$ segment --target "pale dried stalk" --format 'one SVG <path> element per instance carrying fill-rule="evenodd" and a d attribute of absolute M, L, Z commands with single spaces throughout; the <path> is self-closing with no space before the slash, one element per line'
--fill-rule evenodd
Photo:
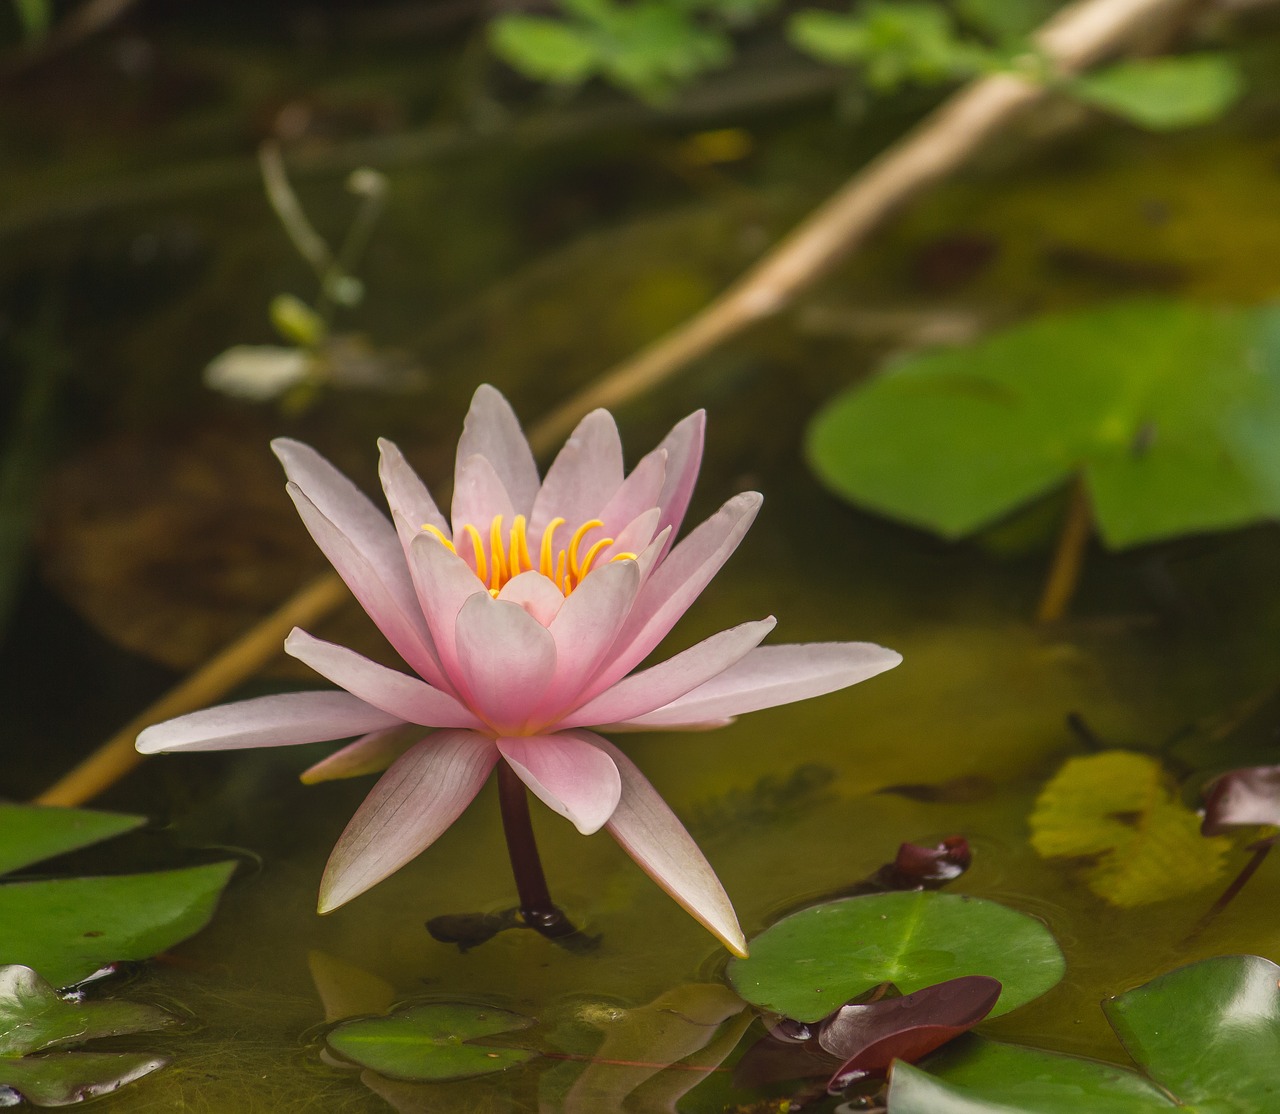
<path fill-rule="evenodd" d="M 957 169 L 994 134 L 1046 94 L 1043 86 L 1009 74 L 978 79 L 957 92 L 842 187 L 731 287 L 694 317 L 578 392 L 535 427 L 529 438 L 538 452 L 559 441 L 583 415 L 598 407 L 615 407 L 644 394 L 751 325 L 788 307 L 799 293 L 857 248 L 882 221 L 928 187 Z M 212 702 L 257 672 L 280 652 L 284 637 L 295 624 L 317 622 L 347 598 L 337 577 L 326 573 L 115 734 L 101 748 L 37 798 L 38 803 L 64 805 L 82 804 L 115 783 L 141 760 L 132 745 L 141 728 Z M 1185 0 L 1080 0 L 1057 14 L 1035 38 L 1053 74 L 1068 77 L 1120 47 L 1144 27 L 1184 5 Z"/>

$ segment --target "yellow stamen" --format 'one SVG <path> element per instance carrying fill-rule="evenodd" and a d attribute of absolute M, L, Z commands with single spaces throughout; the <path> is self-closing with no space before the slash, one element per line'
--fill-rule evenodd
<path fill-rule="evenodd" d="M 541 574 L 558 581 L 559 577 L 553 575 L 555 567 L 553 563 L 552 552 L 552 543 L 554 534 L 557 528 L 565 523 L 565 519 L 558 517 L 551 520 L 545 528 L 541 541 L 539 567 Z"/>
<path fill-rule="evenodd" d="M 568 580 L 568 572 L 566 566 L 566 554 L 562 550 L 558 558 L 555 575 L 553 578 L 554 583 L 559 587 L 562 593 L 567 596 L 570 591 Z"/>
<path fill-rule="evenodd" d="M 499 590 L 508 578 L 507 574 L 508 570 L 503 545 L 501 531 L 503 516 L 499 515 L 493 519 L 490 529 L 490 551 L 492 563 L 492 578 L 490 582 L 490 588 L 495 591 Z"/>
<path fill-rule="evenodd" d="M 585 568 L 579 564 L 578 550 L 586 534 L 592 530 L 604 525 L 600 519 L 592 519 L 582 524 L 573 535 L 568 550 L 568 556 L 569 570 L 574 581 L 578 582 L 585 573 Z"/>
<path fill-rule="evenodd" d="M 611 563 L 623 560 L 637 560 L 639 555 L 635 553 L 623 551 L 610 558 L 610 563 Z"/>
<path fill-rule="evenodd" d="M 487 567 L 483 545 L 479 532 L 473 524 L 467 524 L 463 527 L 463 531 L 470 539 L 472 544 L 476 562 L 476 575 L 483 582 L 488 580 Z"/>
<path fill-rule="evenodd" d="M 422 530 L 434 537 L 451 551 L 457 553 L 453 544 L 443 533 L 440 529 L 431 524 L 424 523 L 421 527 Z"/>
<path fill-rule="evenodd" d="M 590 547 L 582 561 L 579 580 L 589 572 L 595 559 L 603 549 L 613 544 L 614 539 L 610 538 L 606 538 L 597 542 Z"/>
<path fill-rule="evenodd" d="M 516 514 L 513 523 L 510 536 L 511 566 L 511 572 L 513 576 L 525 571 L 531 571 L 533 566 L 528 548 L 527 537 L 527 526 L 525 516 Z"/>

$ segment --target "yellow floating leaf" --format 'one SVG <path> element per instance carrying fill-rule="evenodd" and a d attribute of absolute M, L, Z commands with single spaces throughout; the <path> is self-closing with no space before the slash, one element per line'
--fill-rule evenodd
<path fill-rule="evenodd" d="M 1032 847 L 1044 858 L 1084 858 L 1083 877 L 1092 890 L 1111 904 L 1126 908 L 1152 903 L 1195 891 L 1212 883 L 1221 872 L 1229 839 L 1201 837 L 1198 817 L 1179 800 L 1162 765 L 1152 757 L 1128 751 L 1113 751 L 1069 760 L 1043 789 L 1031 817 Z"/>

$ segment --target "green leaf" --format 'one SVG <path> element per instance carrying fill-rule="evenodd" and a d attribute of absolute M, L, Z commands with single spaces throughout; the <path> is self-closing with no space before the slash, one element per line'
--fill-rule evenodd
<path fill-rule="evenodd" d="M 1052 13 L 1058 5 L 1056 0 L 956 0 L 954 7 L 960 17 L 968 24 L 987 32 L 998 39 L 1005 41 L 1019 40 L 1039 27 Z"/>
<path fill-rule="evenodd" d="M 51 857 L 94 844 L 139 827 L 146 822 L 145 817 L 97 811 L 9 804 L 0 804 L 0 876 Z"/>
<path fill-rule="evenodd" d="M 1170 130 L 1212 122 L 1225 114 L 1243 93 L 1244 78 L 1237 60 L 1228 54 L 1205 53 L 1194 55 L 1126 61 L 1075 79 L 1067 87 L 1078 98 L 1150 130 Z"/>
<path fill-rule="evenodd" d="M 1162 1092 L 1135 1072 L 1120 1066 L 970 1037 L 956 1043 L 928 1060 L 928 1072 L 898 1061 L 891 1071 L 888 1107 L 890 1114 L 1116 1114 L 1157 1114 L 1161 1111 L 1181 1109 Z"/>
<path fill-rule="evenodd" d="M 1275 1069 L 1280 1060 L 1280 966 L 1259 956 L 1226 956 L 1209 959 L 1172 971 L 1134 990 L 1104 1002 L 1103 1009 L 1130 1054 L 1155 1081 L 1175 1095 L 1184 1108 L 1203 1114 L 1232 1114 L 1280 1109 L 1280 1088 Z"/>
<path fill-rule="evenodd" d="M 196 933 L 208 923 L 220 895 L 236 865 L 232 861 L 181 869 L 132 875 L 10 883 L 0 886 L 0 957 L 35 969 L 53 984 L 63 986 L 79 982 L 111 962 L 150 958 Z"/>
<path fill-rule="evenodd" d="M 537 16 L 505 15 L 494 20 L 489 26 L 489 39 L 492 49 L 512 67 L 530 77 L 557 84 L 576 85 L 584 81 L 598 71 L 600 52 L 589 36 L 578 28 L 561 20 Z"/>
<path fill-rule="evenodd" d="M 1047 928 L 1033 917 L 980 898 L 933 892 L 897 892 L 844 899 L 804 910 L 784 919 L 751 941 L 751 957 L 729 962 L 729 981 L 746 1001 L 802 1021 L 816 1021 L 882 982 L 891 982 L 905 994 L 963 975 L 985 975 L 1001 980 L 1004 990 L 991 1016 L 999 1016 L 1043 994 L 1062 978 L 1065 959 Z"/>
<path fill-rule="evenodd" d="M 814 472 L 838 494 L 861 506 L 957 538 L 981 529 L 1082 474 L 1102 539 L 1113 549 L 1198 531 L 1227 529 L 1280 515 L 1280 312 L 1276 308 L 1217 310 L 1175 302 L 1145 301 L 1032 321 L 996 335 L 968 350 L 931 353 L 907 361 L 835 399 L 813 420 L 806 448 Z"/>
<path fill-rule="evenodd" d="M 14 0 L 14 5 L 21 24 L 24 36 L 30 42 L 39 41 L 46 36 L 52 23 L 52 0 Z"/>
<path fill-rule="evenodd" d="M 328 1033 L 327 1040 L 331 1048 L 349 1060 L 389 1077 L 402 1080 L 441 1081 L 502 1071 L 537 1055 L 530 1049 L 497 1047 L 469 1043 L 477 1039 L 527 1028 L 533 1020 L 509 1011 L 463 1003 L 430 1003 L 401 1009 L 385 1017 L 356 1020 L 339 1025 Z"/>
<path fill-rule="evenodd" d="M 1043 789 L 1030 819 L 1032 847 L 1044 858 L 1079 857 L 1087 861 L 1082 873 L 1091 889 L 1113 905 L 1129 908 L 1200 890 L 1218 877 L 1231 842 L 1224 837 L 1206 838 L 1200 835 L 1200 818 L 1180 801 L 1161 763 L 1149 756 L 1123 750 L 1070 759 Z"/>
<path fill-rule="evenodd" d="M 162 1058 L 133 1053 L 98 1053 L 69 1052 L 0 1062 L 0 1085 L 12 1088 L 34 1105 L 51 1107 L 69 1105 L 112 1092 L 164 1066 L 167 1062 Z"/>

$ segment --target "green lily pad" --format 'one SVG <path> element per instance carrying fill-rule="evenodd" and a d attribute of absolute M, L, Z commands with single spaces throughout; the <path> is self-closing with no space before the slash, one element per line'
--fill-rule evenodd
<path fill-rule="evenodd" d="M 141 874 L 10 883 L 0 886 L 0 957 L 35 969 L 56 986 L 78 983 L 111 962 L 151 958 L 199 931 L 208 923 L 221 893 L 236 866 L 235 862 L 219 862 L 195 867 Z"/>
<path fill-rule="evenodd" d="M 1111 1114 L 1150 1114 L 1181 1109 L 1157 1087 L 1130 1069 L 1110 1064 L 970 1037 L 929 1058 L 927 1071 L 899 1061 L 892 1067 L 889 1097 L 889 1114 Z"/>
<path fill-rule="evenodd" d="M 326 1035 L 329 1046 L 345 1058 L 395 1080 L 442 1081 L 498 1072 L 530 1059 L 538 1054 L 526 1048 L 494 1047 L 471 1042 L 529 1027 L 533 1019 L 504 1010 L 471 1004 L 437 1002 L 408 1007 L 383 1017 L 354 1020 L 337 1026 Z"/>
<path fill-rule="evenodd" d="M 808 433 L 807 454 L 816 475 L 836 493 L 860 506 L 956 538 L 974 533 L 1077 476 L 1082 477 L 1103 542 L 1116 549 L 1193 532 L 1227 529 L 1280 515 L 1280 309 L 1218 309 L 1173 302 L 1145 301 L 1031 321 L 996 335 L 973 348 L 922 355 L 895 366 L 865 385 L 840 395 L 817 416 Z"/>
<path fill-rule="evenodd" d="M 1226 837 L 1206 838 L 1200 834 L 1200 818 L 1181 802 L 1162 765 L 1151 756 L 1125 751 L 1112 751 L 1070 759 L 1042 790 L 1030 819 L 1032 847 L 1044 858 L 1078 857 L 1084 861 L 1083 876 L 1092 890 L 1114 906 L 1129 908 L 1197 891 L 1218 878 L 1231 843 Z"/>
<path fill-rule="evenodd" d="M 51 857 L 100 842 L 138 827 L 146 822 L 144 817 L 99 811 L 7 804 L 0 804 L 0 876 Z"/>
<path fill-rule="evenodd" d="M 897 892 L 844 899 L 810 908 L 785 918 L 751 941 L 751 957 L 731 960 L 727 974 L 736 991 L 749 1002 L 805 1022 L 817 1021 L 882 982 L 891 982 L 905 994 L 964 975 L 984 975 L 999 979 L 1004 990 L 990 1017 L 998 1016 L 1043 994 L 1062 978 L 1066 961 L 1048 929 L 1037 919 L 990 901 L 967 896 L 934 892 Z"/>
<path fill-rule="evenodd" d="M 94 1039 L 159 1029 L 174 1023 L 171 1015 L 153 1006 L 116 1000 L 98 1001 L 67 1000 L 32 969 L 18 965 L 0 966 L 0 1087 L 9 1087 L 37 1106 L 65 1105 L 112 1091 L 164 1065 L 164 1059 L 135 1053 L 82 1053 L 45 1050 Z"/>

